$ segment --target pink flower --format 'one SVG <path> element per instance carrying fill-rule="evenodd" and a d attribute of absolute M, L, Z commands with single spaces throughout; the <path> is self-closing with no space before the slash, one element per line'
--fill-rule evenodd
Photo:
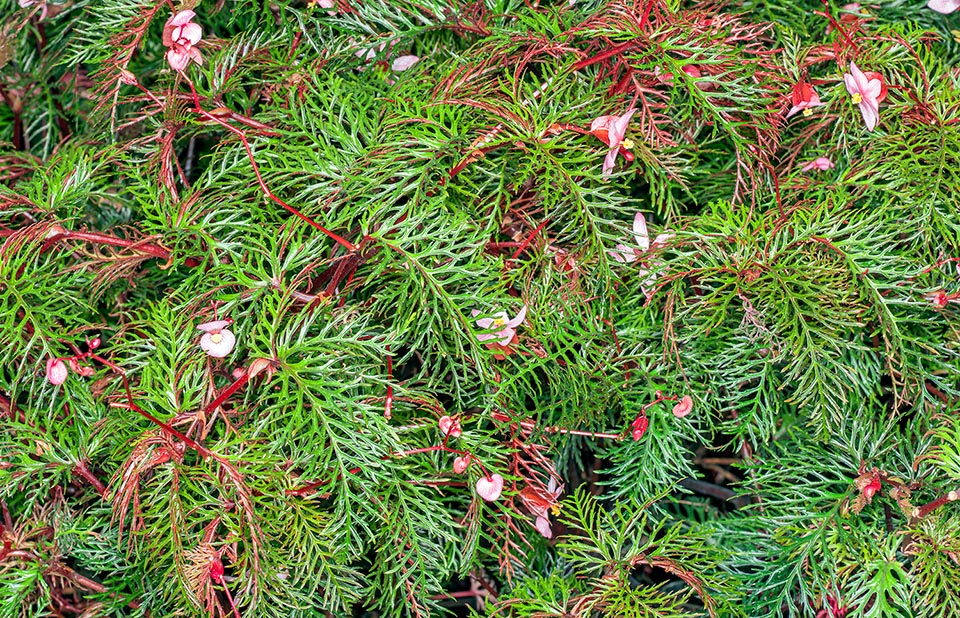
<path fill-rule="evenodd" d="M 485 330 L 492 330 L 497 329 L 495 333 L 482 333 L 477 335 L 477 339 L 480 341 L 496 340 L 502 346 L 509 345 L 515 335 L 515 330 L 524 320 L 527 310 L 525 304 L 514 318 L 509 319 L 506 312 L 500 312 L 496 317 L 490 318 L 481 318 L 476 321 L 477 326 Z M 474 318 L 482 313 L 478 310 L 473 310 L 472 314 Z"/>
<path fill-rule="evenodd" d="M 948 14 L 960 9 L 960 0 L 929 0 L 927 7 L 937 12 L 944 14 Z"/>
<path fill-rule="evenodd" d="M 885 87 L 878 73 L 864 74 L 854 62 L 850 62 L 850 73 L 844 73 L 844 81 L 846 88 L 854 103 L 858 105 L 865 122 L 868 131 L 872 131 L 878 122 L 879 118 L 879 103 L 885 95 Z"/>
<path fill-rule="evenodd" d="M 476 483 L 476 490 L 478 495 L 484 500 L 488 502 L 496 501 L 500 496 L 502 492 L 504 484 L 504 480 L 502 476 L 498 474 L 493 474 L 488 477 L 481 477 Z"/>
<path fill-rule="evenodd" d="M 535 518 L 534 528 L 545 538 L 552 538 L 552 530 L 549 518 L 551 510 L 555 513 L 559 512 L 558 500 L 563 490 L 555 477 L 551 476 L 545 490 L 533 485 L 527 485 L 520 491 L 519 496 L 523 504 Z"/>
<path fill-rule="evenodd" d="M 52 358 L 47 360 L 46 369 L 46 377 L 49 382 L 54 385 L 60 385 L 64 383 L 68 375 L 68 369 L 65 363 L 60 358 Z"/>
<path fill-rule="evenodd" d="M 200 341 L 200 346 L 209 356 L 217 358 L 223 358 L 232 351 L 236 340 L 232 332 L 226 328 L 233 322 L 229 320 L 219 320 L 201 324 L 196 328 L 205 332 Z"/>
<path fill-rule="evenodd" d="M 640 211 L 635 214 L 632 228 L 635 241 L 641 253 L 647 251 L 651 246 L 649 239 L 649 235 L 644 216 Z M 611 258 L 620 263 L 629 263 L 637 260 L 640 255 L 635 248 L 622 244 L 618 244 L 614 250 L 608 250 L 607 253 Z M 654 239 L 653 246 L 663 244 L 670 240 L 674 235 L 670 234 L 664 233 L 659 235 Z"/>
<path fill-rule="evenodd" d="M 631 117 L 636 112 L 636 108 L 632 108 L 621 116 L 609 115 L 598 117 L 593 121 L 589 132 L 606 143 L 610 148 L 604 160 L 602 171 L 602 176 L 608 176 L 612 173 L 618 153 L 622 153 L 627 161 L 632 161 L 634 157 L 629 151 L 633 145 L 631 141 L 624 138 Z"/>
<path fill-rule="evenodd" d="M 535 520 L 534 528 L 543 536 L 548 539 L 552 538 L 552 529 L 548 518 L 543 516 L 537 516 Z"/>
<path fill-rule="evenodd" d="M 404 55 L 396 58 L 391 65 L 391 69 L 395 72 L 401 72 L 408 69 L 418 62 L 420 58 L 415 55 Z"/>
<path fill-rule="evenodd" d="M 676 418 L 682 418 L 689 414 L 693 406 L 693 399 L 688 395 L 686 395 L 673 407 L 672 412 Z"/>
<path fill-rule="evenodd" d="M 191 10 L 185 10 L 177 13 L 166 22 L 163 30 L 162 39 L 164 46 L 170 48 L 167 52 L 166 57 L 169 64 L 174 71 L 183 71 L 192 60 L 198 64 L 202 64 L 202 57 L 199 50 L 195 46 L 202 39 L 202 28 L 191 20 L 197 15 Z"/>
<path fill-rule="evenodd" d="M 788 118 L 802 111 L 806 117 L 813 113 L 811 108 L 824 105 L 810 84 L 801 80 L 794 88 L 792 95 L 792 106 L 785 117 Z"/>
<path fill-rule="evenodd" d="M 440 418 L 438 422 L 439 429 L 443 435 L 452 438 L 456 438 L 462 435 L 462 428 L 459 420 L 445 415 Z"/>
<path fill-rule="evenodd" d="M 822 171 L 826 171 L 834 168 L 834 165 L 830 159 L 826 157 L 819 157 L 816 159 L 809 162 L 802 167 L 802 171 L 810 171 L 814 169 Z"/>

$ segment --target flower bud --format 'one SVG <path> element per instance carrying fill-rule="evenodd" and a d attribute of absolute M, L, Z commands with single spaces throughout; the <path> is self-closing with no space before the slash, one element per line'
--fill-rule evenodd
<path fill-rule="evenodd" d="M 467 469 L 471 462 L 471 458 L 469 454 L 465 456 L 459 456 L 454 459 L 453 466 L 453 471 L 457 474 L 463 474 Z"/>
<path fill-rule="evenodd" d="M 444 436 L 448 436 L 451 438 L 458 438 L 462 433 L 462 429 L 459 420 L 445 415 L 440 418 L 438 422 L 439 429 Z"/>
<path fill-rule="evenodd" d="M 60 385 L 65 382 L 68 374 L 68 369 L 65 363 L 60 358 L 52 358 L 47 361 L 46 368 L 46 377 L 49 382 L 54 385 Z"/>
<path fill-rule="evenodd" d="M 645 415 L 641 415 L 631 424 L 632 428 L 632 432 L 631 433 L 634 441 L 639 441 L 643 436 L 649 425 L 649 418 Z"/>

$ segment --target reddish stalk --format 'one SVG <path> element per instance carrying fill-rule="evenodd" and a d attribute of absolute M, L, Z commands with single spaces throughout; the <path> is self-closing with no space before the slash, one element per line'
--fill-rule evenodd
<path fill-rule="evenodd" d="M 512 255 L 511 258 L 513 260 L 517 259 L 520 254 L 524 251 L 549 221 L 548 217 L 536 228 L 533 231 L 520 245 Z"/>
<path fill-rule="evenodd" d="M 824 11 L 822 12 L 816 11 L 813 13 L 823 15 L 842 36 L 855 53 L 859 51 L 856 45 L 850 37 L 831 14 L 828 0 L 820 0 L 824 7 Z"/>
<path fill-rule="evenodd" d="M 618 434 L 602 432 L 592 432 L 565 428 L 557 426 L 546 426 L 541 429 L 548 433 L 573 435 L 605 439 L 611 439 L 621 441 L 625 438 L 622 434 Z M 530 430 L 537 429 L 538 425 L 532 421 L 518 421 L 513 419 L 506 414 L 499 412 L 493 412 L 491 416 L 497 421 L 514 423 L 525 429 Z"/>
<path fill-rule="evenodd" d="M 960 493 L 958 491 L 954 490 L 922 506 L 915 508 L 911 514 L 913 519 L 916 520 L 922 519 L 937 509 L 943 506 L 949 502 L 957 501 L 960 497 Z"/>
<path fill-rule="evenodd" d="M 392 357 L 390 353 L 389 345 L 386 349 L 387 354 L 386 359 L 387 381 L 387 393 L 385 402 L 384 417 L 385 419 L 390 420 L 392 416 L 393 392 L 393 388 L 390 380 L 392 377 Z"/>
<path fill-rule="evenodd" d="M 273 193 L 263 179 L 251 148 L 244 132 L 218 118 L 201 107 L 199 97 L 192 82 L 182 71 L 181 73 L 192 92 L 195 111 L 199 115 L 218 124 L 236 135 L 241 141 L 250 162 L 259 186 L 263 193 L 271 200 L 292 214 L 313 227 L 352 253 L 357 248 L 354 244 L 322 226 L 295 208 L 289 205 Z"/>

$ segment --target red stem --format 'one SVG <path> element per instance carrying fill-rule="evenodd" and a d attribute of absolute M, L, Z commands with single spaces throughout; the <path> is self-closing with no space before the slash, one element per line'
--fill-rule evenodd
<path fill-rule="evenodd" d="M 333 232 L 327 229 L 285 202 L 274 194 L 269 188 L 263 179 L 244 131 L 236 128 L 202 109 L 197 92 L 189 78 L 181 72 L 192 92 L 196 113 L 218 124 L 238 136 L 242 143 L 250 161 L 259 186 L 266 196 L 292 214 L 321 232 L 351 252 L 357 249 L 355 245 Z"/>
<path fill-rule="evenodd" d="M 547 218 L 530 234 L 516 250 L 512 255 L 510 259 L 517 259 L 519 255 L 523 252 L 532 241 L 535 236 L 540 232 L 549 221 L 549 218 Z"/>

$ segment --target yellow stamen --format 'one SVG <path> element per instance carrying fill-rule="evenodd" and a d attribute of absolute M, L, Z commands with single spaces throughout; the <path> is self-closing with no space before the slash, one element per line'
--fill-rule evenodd
<path fill-rule="evenodd" d="M 561 509 L 559 504 L 556 504 L 551 507 L 551 511 L 554 516 L 558 516 L 560 513 Z"/>
<path fill-rule="evenodd" d="M 631 139 L 627 138 L 622 140 L 621 145 L 625 149 L 629 150 L 633 149 L 635 145 L 633 141 Z"/>
<path fill-rule="evenodd" d="M 862 96 L 860 93 L 856 93 L 852 95 L 852 100 L 854 104 L 860 104 L 862 101 Z"/>
<path fill-rule="evenodd" d="M 804 116 L 807 117 L 811 116 L 813 113 L 812 109 L 808 108 L 805 108 L 802 113 L 803 113 Z"/>
<path fill-rule="evenodd" d="M 504 320 L 500 319 L 495 319 L 493 323 L 492 324 L 492 328 L 499 328 L 505 326 L 506 322 Z"/>
<path fill-rule="evenodd" d="M 219 333 L 215 333 L 211 334 L 211 340 L 214 344 L 218 344 L 222 341 L 223 337 L 221 333 L 217 332 Z"/>

